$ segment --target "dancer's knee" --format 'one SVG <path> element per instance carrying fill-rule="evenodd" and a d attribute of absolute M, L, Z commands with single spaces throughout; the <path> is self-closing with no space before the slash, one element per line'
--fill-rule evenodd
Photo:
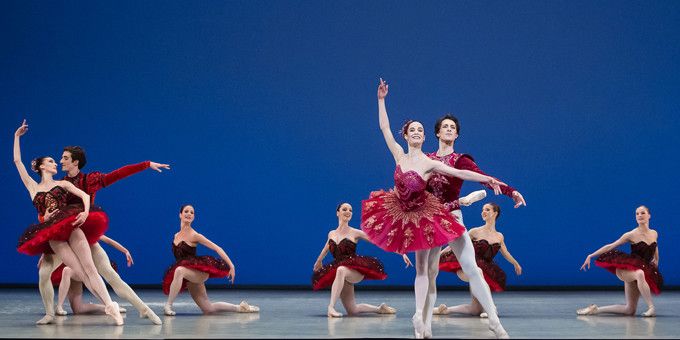
<path fill-rule="evenodd" d="M 350 273 L 350 269 L 344 266 L 341 266 L 337 268 L 336 273 L 336 279 L 340 279 L 344 280 L 346 276 Z"/>
<path fill-rule="evenodd" d="M 645 280 L 645 276 L 643 271 L 638 269 L 633 272 L 634 278 L 640 283 Z"/>
<path fill-rule="evenodd" d="M 187 268 L 180 266 L 175 269 L 173 278 L 176 279 L 183 279 L 188 273 L 188 272 Z"/>

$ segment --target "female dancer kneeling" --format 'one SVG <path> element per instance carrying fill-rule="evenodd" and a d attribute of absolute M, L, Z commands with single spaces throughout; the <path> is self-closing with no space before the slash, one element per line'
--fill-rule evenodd
<path fill-rule="evenodd" d="M 223 312 L 258 312 L 260 307 L 248 305 L 244 300 L 238 305 L 222 302 L 210 302 L 204 282 L 209 278 L 215 278 L 230 277 L 232 284 L 235 278 L 235 267 L 223 249 L 193 229 L 191 225 L 194 219 L 194 208 L 190 205 L 185 205 L 181 207 L 179 216 L 181 221 L 180 231 L 174 235 L 172 246 L 173 253 L 177 261 L 171 267 L 166 270 L 163 281 L 163 292 L 169 297 L 164 308 L 165 315 L 171 316 L 176 314 L 171 307 L 180 291 L 187 289 L 196 303 L 204 314 L 209 314 Z M 196 247 L 199 243 L 215 251 L 222 259 L 217 259 L 211 256 L 196 256 Z"/>
<path fill-rule="evenodd" d="M 368 236 L 362 231 L 348 226 L 352 216 L 352 206 L 348 203 L 342 203 L 337 207 L 338 225 L 337 229 L 330 231 L 325 245 L 314 265 L 314 272 L 312 278 L 313 290 L 319 290 L 332 284 L 330 301 L 327 312 L 328 317 L 343 317 L 340 313 L 335 310 L 335 305 L 339 297 L 349 316 L 364 313 L 394 314 L 397 310 L 383 303 L 379 306 L 367 304 L 355 304 L 354 284 L 358 283 L 365 279 L 374 280 L 383 280 L 387 277 L 382 264 L 377 258 L 356 255 L 356 246 L 359 239 L 368 240 Z M 322 260 L 330 250 L 334 261 L 322 267 Z M 407 266 L 412 265 L 407 256 L 402 255 Z"/>
<path fill-rule="evenodd" d="M 486 225 L 468 230 L 472 242 L 475 250 L 476 262 L 485 280 L 493 292 L 501 292 L 505 290 L 506 274 L 493 260 L 496 254 L 500 251 L 504 258 L 514 266 L 517 275 L 521 275 L 522 269 L 520 265 L 509 252 L 504 241 L 504 235 L 496 230 L 496 221 L 500 214 L 500 207 L 494 203 L 488 203 L 483 206 L 481 215 Z M 479 315 L 483 317 L 488 317 L 488 313 L 483 313 L 483 308 L 477 299 L 473 296 L 471 304 L 467 304 L 450 307 L 442 304 L 434 310 L 434 314 L 444 314 L 457 313 L 473 315 Z M 442 252 L 439 267 L 440 271 L 455 272 L 461 280 L 468 282 L 467 276 L 463 273 L 461 266 L 450 247 L 446 247 Z"/>
<path fill-rule="evenodd" d="M 651 293 L 660 294 L 660 289 L 663 283 L 663 278 L 658 270 L 659 256 L 657 244 L 658 234 L 649 227 L 650 211 L 646 206 L 641 206 L 636 209 L 635 214 L 638 225 L 635 229 L 625 233 L 616 241 L 604 246 L 588 256 L 580 269 L 585 270 L 590 269 L 590 262 L 593 257 L 597 257 L 595 264 L 606 269 L 616 275 L 624 283 L 626 300 L 626 305 L 614 305 L 599 307 L 593 304 L 577 311 L 577 315 L 590 315 L 604 313 L 635 315 L 639 298 L 643 297 L 648 306 L 648 310 L 641 315 L 645 317 L 652 317 L 656 316 L 655 308 L 652 299 Z M 627 254 L 615 249 L 615 248 L 625 243 L 630 243 L 631 249 L 631 254 Z"/>

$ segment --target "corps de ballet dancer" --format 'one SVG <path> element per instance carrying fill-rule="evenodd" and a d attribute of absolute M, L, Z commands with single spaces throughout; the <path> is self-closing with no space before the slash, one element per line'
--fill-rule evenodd
<path fill-rule="evenodd" d="M 362 202 L 362 217 L 361 228 L 369 237 L 370 241 L 384 250 L 403 254 L 412 251 L 416 251 L 415 306 L 415 313 L 412 319 L 416 338 L 431 337 L 432 333 L 424 321 L 431 317 L 432 307 L 426 308 L 426 300 L 429 296 L 429 287 L 434 286 L 439 262 L 440 246 L 460 238 L 466 231 L 464 226 L 460 224 L 439 199 L 426 190 L 428 180 L 435 171 L 466 180 L 488 183 L 496 193 L 500 193 L 501 182 L 491 177 L 466 170 L 459 170 L 427 157 L 421 150 L 425 136 L 422 124 L 416 121 L 408 121 L 400 131 L 408 146 L 407 154 L 396 141 L 391 131 L 385 104 L 385 98 L 388 93 L 388 86 L 381 78 L 377 93 L 378 105 L 379 125 L 386 143 L 396 163 L 394 176 L 395 184 L 394 190 L 372 192 L 369 198 Z M 508 336 L 497 318 L 490 318 L 489 328 L 498 336 Z M 474 265 L 474 251 L 472 255 Z"/>
<path fill-rule="evenodd" d="M 101 208 L 90 206 L 90 196 L 67 181 L 57 181 L 52 178 L 57 172 L 56 162 L 51 157 L 38 157 L 32 163 L 32 170 L 40 174 L 41 179 L 39 183 L 31 178 L 21 160 L 20 137 L 29 130 L 25 120 L 16 131 L 14 139 L 14 163 L 39 215 L 44 215 L 48 212 L 55 212 L 43 222 L 29 226 L 19 238 L 17 251 L 29 255 L 38 255 L 46 252 L 51 248 L 62 260 L 66 265 L 72 268 L 74 277 L 83 282 L 86 286 L 105 306 L 105 313 L 113 318 L 117 326 L 125 323 L 120 313 L 118 304 L 112 301 L 104 283 L 96 268 L 91 255 L 90 244 L 96 243 L 108 227 L 108 218 Z M 69 193 L 80 198 L 80 202 L 69 203 Z"/>
<path fill-rule="evenodd" d="M 662 276 L 658 269 L 659 261 L 659 255 L 657 243 L 658 237 L 658 232 L 650 228 L 649 223 L 651 216 L 649 208 L 643 205 L 638 207 L 635 212 L 635 216 L 638 226 L 634 229 L 625 233 L 617 240 L 588 255 L 580 270 L 589 270 L 591 260 L 596 257 L 595 264 L 616 275 L 624 284 L 626 304 L 622 305 L 599 306 L 592 304 L 587 307 L 577 310 L 577 315 L 592 315 L 604 313 L 627 315 L 635 315 L 640 295 L 644 299 L 648 307 L 647 311 L 642 313 L 642 317 L 656 317 L 656 312 L 652 298 L 652 293 L 659 295 L 663 280 Z M 632 253 L 628 254 L 615 249 L 619 246 L 629 242 Z"/>
<path fill-rule="evenodd" d="M 485 223 L 482 227 L 473 228 L 468 231 L 475 250 L 477 265 L 492 292 L 501 292 L 505 290 L 506 282 L 506 273 L 492 260 L 499 251 L 504 258 L 513 265 L 517 275 L 521 275 L 523 269 L 518 262 L 508 251 L 503 234 L 497 231 L 496 224 L 501 211 L 500 207 L 493 202 L 483 205 L 481 216 Z M 449 307 L 442 303 L 433 312 L 440 315 L 456 313 L 488 317 L 488 313 L 483 313 L 482 307 L 477 299 L 473 295 L 471 303 Z M 468 278 L 462 270 L 460 264 L 451 249 L 448 247 L 441 251 L 439 270 L 455 273 L 462 280 L 468 283 Z"/>
<path fill-rule="evenodd" d="M 368 236 L 362 231 L 348 226 L 352 216 L 352 206 L 348 203 L 341 203 L 336 209 L 336 214 L 338 218 L 338 227 L 328 233 L 327 241 L 314 265 L 312 279 L 312 286 L 315 291 L 332 285 L 331 296 L 327 311 L 327 317 L 342 317 L 342 314 L 335 310 L 335 303 L 340 299 L 348 315 L 352 316 L 362 313 L 395 314 L 396 309 L 383 303 L 378 306 L 367 304 L 356 304 L 355 299 L 354 285 L 365 279 L 370 280 L 384 280 L 387 276 L 382 263 L 375 257 L 356 255 L 356 248 L 359 240 L 368 240 Z M 329 252 L 333 255 L 333 261 L 323 266 L 322 261 Z M 412 265 L 407 256 L 403 255 L 406 266 Z"/>
<path fill-rule="evenodd" d="M 82 282 L 75 280 L 72 269 L 62 264 L 52 273 L 51 278 L 52 285 L 59 287 L 58 292 L 58 301 L 56 307 L 56 315 L 64 316 L 68 314 L 63 307 L 64 302 L 67 297 L 73 314 L 99 314 L 104 313 L 104 305 L 92 303 L 84 303 L 82 297 L 83 293 Z M 127 266 L 129 267 L 133 265 L 133 260 L 129 250 L 116 241 L 104 235 L 100 239 L 100 241 L 110 245 L 121 252 L 126 256 Z M 113 260 L 110 265 L 117 273 L 117 266 Z M 120 313 L 126 313 L 126 310 L 120 306 Z"/>
<path fill-rule="evenodd" d="M 161 173 L 163 169 L 170 169 L 170 165 L 149 161 L 128 165 L 108 173 L 96 172 L 85 173 L 81 171 L 87 163 L 86 153 L 80 146 L 66 146 L 63 151 L 60 163 L 62 170 L 67 175 L 62 178 L 89 194 L 93 205 L 95 197 L 99 190 L 127 177 L 147 169 L 152 169 Z M 108 256 L 98 242 L 91 245 L 91 252 L 94 263 L 99 273 L 111 286 L 116 294 L 130 303 L 138 310 L 140 317 L 147 318 L 156 325 L 161 325 L 162 321 L 150 307 L 144 303 L 128 284 L 124 282 L 112 266 Z M 39 263 L 39 288 L 46 314 L 37 324 L 44 324 L 51 323 L 55 314 L 54 301 L 54 290 L 51 281 L 52 274 L 62 263 L 61 259 L 48 250 L 43 254 Z M 51 214 L 47 212 L 45 216 L 38 216 L 42 221 Z"/>
<path fill-rule="evenodd" d="M 190 205 L 183 205 L 180 209 L 180 231 L 175 234 L 172 243 L 172 249 L 176 262 L 167 269 L 164 276 L 162 285 L 164 294 L 169 295 L 164 310 L 165 315 L 172 316 L 177 314 L 172 308 L 172 304 L 180 292 L 187 289 L 195 302 L 204 314 L 211 314 L 223 312 L 239 312 L 244 313 L 259 312 L 259 307 L 251 305 L 244 301 L 237 305 L 224 302 L 211 302 L 208 297 L 205 285 L 205 281 L 209 278 L 218 278 L 229 277 L 232 285 L 236 275 L 234 265 L 223 249 L 195 230 L 191 227 L 195 217 L 194 207 Z M 196 247 L 198 243 L 214 251 L 219 255 L 220 259 L 210 256 L 196 256 Z"/>

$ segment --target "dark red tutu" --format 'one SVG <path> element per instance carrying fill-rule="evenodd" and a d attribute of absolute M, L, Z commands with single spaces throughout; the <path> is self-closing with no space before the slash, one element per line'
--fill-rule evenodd
<path fill-rule="evenodd" d="M 387 251 L 401 254 L 441 246 L 461 236 L 466 230 L 464 226 L 460 225 L 439 200 L 428 192 L 423 192 L 418 206 L 404 206 L 408 203 L 401 202 L 396 192 L 392 190 L 388 191 L 381 190 L 372 192 L 369 199 L 362 201 L 362 217 L 361 228 L 369 237 L 372 243 Z"/>
<path fill-rule="evenodd" d="M 51 282 L 54 287 L 58 287 L 59 286 L 62 279 L 63 270 L 67 266 L 63 263 L 53 271 L 51 275 Z M 114 261 L 110 261 L 111 266 L 117 273 L 117 266 L 115 262 Z"/>
<path fill-rule="evenodd" d="M 506 274 L 494 261 L 485 261 L 478 258 L 476 261 L 477 266 L 481 269 L 485 280 L 489 286 L 491 291 L 496 292 L 501 292 L 505 290 L 506 284 Z M 439 270 L 449 272 L 455 273 L 461 269 L 461 266 L 457 259 L 452 251 L 448 251 L 440 256 Z"/>
<path fill-rule="evenodd" d="M 363 275 L 365 280 L 383 280 L 388 276 L 384 271 L 384 266 L 377 258 L 366 256 L 354 255 L 343 260 L 333 261 L 312 274 L 312 286 L 314 290 L 318 290 L 332 285 L 332 284 L 335 279 L 337 269 L 342 266 L 355 270 Z"/>
<path fill-rule="evenodd" d="M 83 211 L 83 204 L 71 204 L 61 208 L 47 221 L 29 226 L 24 232 L 19 239 L 17 249 L 20 252 L 29 255 L 38 255 L 45 252 L 50 253 L 51 249 L 49 245 L 49 240 L 63 241 L 67 241 L 75 228 L 72 224 L 75 220 L 78 214 Z M 95 244 L 108 228 L 108 217 L 101 208 L 92 205 L 87 219 L 79 228 L 84 232 L 89 244 Z"/>
<path fill-rule="evenodd" d="M 641 270 L 644 272 L 645 280 L 649 286 L 651 291 L 656 295 L 660 294 L 663 283 L 663 278 L 657 267 L 651 263 L 646 261 L 641 257 L 635 254 L 628 254 L 615 249 L 604 253 L 599 256 L 595 262 L 596 265 L 605 269 L 614 274 L 616 274 L 616 270 L 619 269 L 632 271 Z"/>
<path fill-rule="evenodd" d="M 218 259 L 212 256 L 204 255 L 206 256 L 196 256 L 183 259 L 176 262 L 165 271 L 162 285 L 164 294 L 169 295 L 170 286 L 173 280 L 176 268 L 180 266 L 190 269 L 208 273 L 210 278 L 220 278 L 227 277 L 230 272 L 230 267 L 224 260 Z M 180 292 L 186 290 L 187 280 L 183 280 Z"/>

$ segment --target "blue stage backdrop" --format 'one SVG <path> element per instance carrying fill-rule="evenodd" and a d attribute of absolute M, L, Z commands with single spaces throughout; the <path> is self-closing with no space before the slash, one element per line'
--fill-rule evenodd
<path fill-rule="evenodd" d="M 313 264 L 331 229 L 336 227 L 335 205 L 346 200 L 354 206 L 353 227 L 360 227 L 360 203 L 373 190 L 392 187 L 394 164 L 378 128 L 376 90 L 379 76 L 389 81 L 388 111 L 394 133 L 408 117 L 422 121 L 428 131 L 424 150 L 435 150 L 434 120 L 450 111 L 461 119 L 461 134 L 455 150 L 473 155 L 481 168 L 523 192 L 529 206 L 514 210 L 509 197 L 487 197 L 503 208 L 498 224 L 510 250 L 525 269 L 519 278 L 501 256 L 496 259 L 508 273 L 508 285 L 621 285 L 616 277 L 597 267 L 585 273 L 578 270 L 586 255 L 635 227 L 634 210 L 640 203 L 651 207 L 651 227 L 659 231 L 660 267 L 668 285 L 680 285 L 680 260 L 673 250 L 680 241 L 677 220 L 680 72 L 680 2 L 552 1 L 415 3 L 411 2 L 207 1 L 140 2 L 6 1 L 0 2 L 0 109 L 2 113 L 0 185 L 5 211 L 0 252 L 4 262 L 0 283 L 36 283 L 38 258 L 21 255 L 15 249 L 18 236 L 37 216 L 11 160 L 13 133 L 25 117 L 30 131 L 21 139 L 24 165 L 40 154 L 59 158 L 64 145 L 81 145 L 89 154 L 85 171 L 108 171 L 145 160 L 171 163 L 172 169 L 161 174 L 148 170 L 99 191 L 97 201 L 110 215 L 109 235 L 131 250 L 136 265 L 127 269 L 123 255 L 105 245 L 127 283 L 160 284 L 163 271 L 172 263 L 171 240 L 179 228 L 179 205 L 190 202 L 196 209 L 195 228 L 225 249 L 237 266 L 236 284 L 309 285 Z M 386 281 L 365 284 L 412 285 L 414 268 L 404 269 L 400 257 L 363 242 L 358 252 L 383 259 L 389 276 Z M 468 227 L 481 225 L 481 203 L 463 209 Z M 461 284 L 454 275 L 441 274 L 440 284 Z M 471 182 L 462 189 L 466 193 L 481 187 Z"/>

